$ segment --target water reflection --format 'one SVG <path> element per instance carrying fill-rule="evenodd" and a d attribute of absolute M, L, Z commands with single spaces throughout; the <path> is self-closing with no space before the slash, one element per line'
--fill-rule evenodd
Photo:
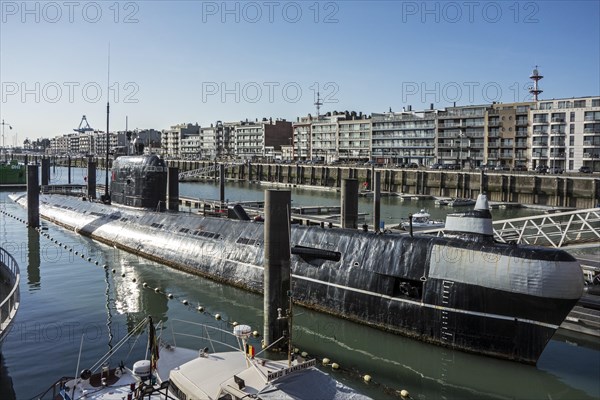
<path fill-rule="evenodd" d="M 34 229 L 29 228 L 27 231 L 28 242 L 27 243 L 27 279 L 29 290 L 32 291 L 39 290 L 41 285 L 40 263 L 40 234 Z"/>
<path fill-rule="evenodd" d="M 596 379 L 600 372 L 600 351 L 582 341 L 577 346 L 553 339 L 536 367 L 451 350 L 395 335 L 299 307 L 295 307 L 294 346 L 318 358 L 327 357 L 348 369 L 370 374 L 380 386 L 358 387 L 377 399 L 387 396 L 382 388 L 394 390 L 407 389 L 414 398 L 425 399 L 449 398 L 454 399 L 577 399 L 600 398 L 600 390 Z M 142 290 L 142 298 L 148 296 L 143 307 L 156 316 L 159 306 L 167 307 L 170 319 L 198 320 L 214 323 L 214 314 L 220 313 L 225 321 L 245 323 L 260 331 L 262 327 L 262 297 L 248 292 L 180 272 L 152 262 L 142 261 L 131 255 L 121 253 L 128 265 L 136 270 L 138 278 L 177 297 L 167 305 L 165 296 L 148 289 Z M 194 311 L 197 304 L 203 305 L 208 313 L 201 314 Z M 188 299 L 193 307 L 184 307 L 178 299 Z M 353 385 L 361 385 L 357 372 Z"/>
<path fill-rule="evenodd" d="M 16 400 L 16 395 L 14 391 L 12 379 L 11 378 L 8 369 L 5 364 L 4 358 L 0 351 L 0 397 L 4 400 Z"/>

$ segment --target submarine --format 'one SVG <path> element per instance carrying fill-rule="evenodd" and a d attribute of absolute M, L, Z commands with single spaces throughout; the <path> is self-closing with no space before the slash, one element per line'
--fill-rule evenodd
<path fill-rule="evenodd" d="M 358 230 L 291 225 L 290 230 L 293 301 L 297 304 L 380 329 L 453 349 L 534 365 L 552 336 L 583 294 L 584 280 L 579 262 L 565 251 L 534 246 L 499 243 L 494 240 L 490 208 L 485 195 L 480 195 L 473 210 L 448 215 L 442 236 L 363 232 Z M 203 216 L 196 214 L 162 211 L 166 198 L 167 164 L 156 155 L 136 155 L 116 158 L 112 171 L 111 193 L 112 205 L 58 194 L 40 195 L 40 215 L 47 220 L 91 238 L 187 272 L 258 293 L 263 291 L 264 227 L 257 221 Z M 26 194 L 16 194 L 12 199 L 26 208 Z"/>

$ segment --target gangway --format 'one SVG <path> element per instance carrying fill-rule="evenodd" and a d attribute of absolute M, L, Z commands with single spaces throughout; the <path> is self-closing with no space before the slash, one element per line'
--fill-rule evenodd
<path fill-rule="evenodd" d="M 188 178 L 203 176 L 213 173 L 219 168 L 219 164 L 214 164 L 197 169 L 187 171 L 179 173 L 179 180 L 184 180 Z M 245 162 L 235 162 L 233 163 L 224 163 L 225 170 L 226 169 L 245 164 Z"/>
<path fill-rule="evenodd" d="M 600 208 L 585 209 L 531 216 L 495 221 L 493 223 L 494 236 L 497 241 L 505 243 L 526 244 L 568 249 L 595 247 L 600 246 Z M 422 233 L 441 234 L 443 229 L 420 231 Z"/>
<path fill-rule="evenodd" d="M 497 221 L 493 223 L 495 238 L 499 241 L 507 243 L 528 244 L 568 249 L 590 247 L 594 247 L 600 245 L 600 208 L 569 211 L 543 215 L 524 217 L 506 220 Z"/>

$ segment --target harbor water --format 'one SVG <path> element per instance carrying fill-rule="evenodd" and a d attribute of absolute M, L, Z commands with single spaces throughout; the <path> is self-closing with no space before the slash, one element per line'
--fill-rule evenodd
<path fill-rule="evenodd" d="M 0 191 L 0 244 L 16 258 L 21 270 L 21 305 L 11 332 L 3 343 L 0 365 L 0 399 L 28 399 L 36 397 L 60 377 L 77 375 L 78 353 L 82 345 L 79 371 L 90 366 L 147 315 L 163 322 L 165 336 L 178 319 L 217 325 L 227 329 L 233 321 L 247 324 L 261 332 L 263 301 L 261 296 L 190 275 L 101 244 L 42 220 L 45 236 L 25 226 L 26 211 L 8 199 L 8 193 Z M 413 399 L 600 399 L 600 344 L 597 339 L 559 331 L 550 342 L 535 367 L 469 354 L 423 343 L 295 306 L 293 345 L 319 359 L 326 357 L 341 365 L 342 371 L 332 371 L 330 367 L 321 367 L 339 379 L 376 399 L 400 398 L 395 391 L 408 390 Z M 451 209 L 435 207 L 431 200 L 403 201 L 395 197 L 383 197 L 381 215 L 388 227 L 422 208 L 428 209 L 434 219 L 442 219 Z M 292 188 L 292 205 L 339 205 L 339 193 Z M 245 183 L 227 183 L 225 196 L 231 201 L 262 200 L 265 186 Z M 181 183 L 181 196 L 218 199 L 219 187 L 213 183 Z M 131 344 L 131 348 L 114 355 L 114 366 L 122 360 L 129 365 L 145 356 L 145 347 Z M 493 210 L 494 219 L 512 218 L 538 212 L 526 209 Z M 52 175 L 53 183 L 66 183 L 65 168 L 57 168 Z M 72 183 L 84 183 L 85 170 L 73 169 Z M 371 199 L 360 198 L 359 212 L 371 213 Z M 193 347 L 193 339 L 182 339 L 177 346 Z M 368 386 L 360 378 L 366 373 L 373 378 Z M 99 172 L 98 183 L 104 183 L 104 176 Z"/>

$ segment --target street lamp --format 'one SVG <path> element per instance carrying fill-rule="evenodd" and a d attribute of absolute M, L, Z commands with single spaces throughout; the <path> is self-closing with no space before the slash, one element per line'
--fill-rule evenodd
<path fill-rule="evenodd" d="M 5 136 L 4 127 L 7 126 L 8 126 L 10 130 L 12 130 L 12 126 L 11 125 L 7 123 L 2 119 L 1 126 L 2 124 L 2 149 L 4 153 L 5 151 Z"/>

